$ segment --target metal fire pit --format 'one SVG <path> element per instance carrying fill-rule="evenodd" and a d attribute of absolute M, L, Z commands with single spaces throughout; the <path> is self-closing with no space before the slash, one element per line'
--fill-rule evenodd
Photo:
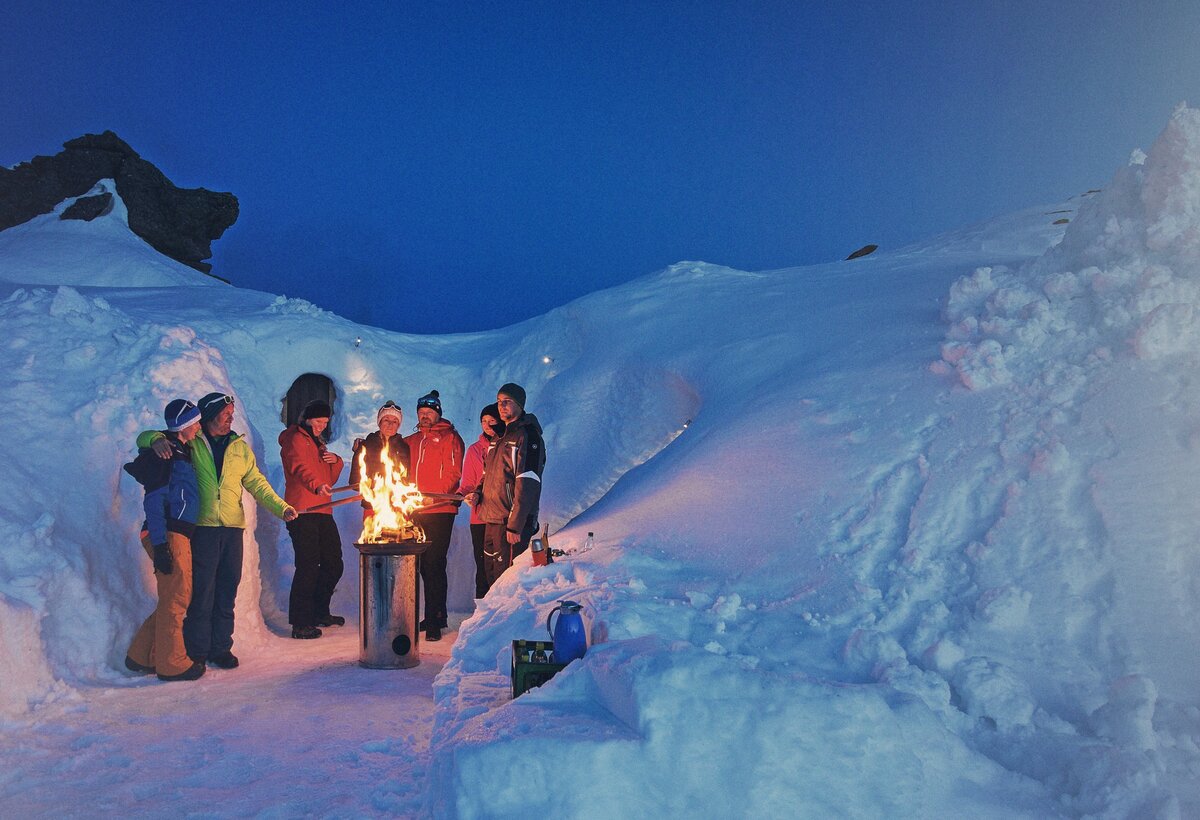
<path fill-rule="evenodd" d="M 370 668 L 408 668 L 420 664 L 419 645 L 419 586 L 418 557 L 428 546 L 426 541 L 404 540 L 384 543 L 355 543 L 360 555 L 360 665 Z"/>

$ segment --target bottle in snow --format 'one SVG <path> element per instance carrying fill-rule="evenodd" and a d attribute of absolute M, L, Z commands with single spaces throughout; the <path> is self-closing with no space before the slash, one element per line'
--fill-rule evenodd
<path fill-rule="evenodd" d="M 584 551 L 589 550 L 594 547 L 594 532 L 588 532 L 583 548 Z"/>

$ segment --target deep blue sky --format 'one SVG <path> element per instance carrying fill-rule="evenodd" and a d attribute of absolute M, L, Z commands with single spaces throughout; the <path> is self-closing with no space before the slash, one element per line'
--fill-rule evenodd
<path fill-rule="evenodd" d="M 1200 2 L 1167 0 L 1144 3 L 1020 0 L 1006 2 L 636 3 L 195 3 L 52 3 L 15 0 L 0 11 L 0 161 L 6 165 L 59 151 L 62 141 L 111 128 L 179 185 L 234 192 L 242 203 L 240 220 L 214 246 L 214 272 L 242 286 L 302 297 L 353 319 L 397 330 L 442 333 L 500 327 L 685 259 L 755 270 L 837 260 L 869 241 L 890 248 L 1014 209 L 1055 202 L 1106 183 L 1135 147 L 1148 147 L 1180 100 L 1200 106 Z"/>

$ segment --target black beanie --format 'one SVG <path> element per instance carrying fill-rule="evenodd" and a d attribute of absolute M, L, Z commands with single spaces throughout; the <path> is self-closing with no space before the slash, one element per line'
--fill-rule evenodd
<path fill-rule="evenodd" d="M 497 439 L 505 434 L 506 430 L 506 425 L 500 416 L 497 404 L 494 403 L 487 406 L 481 411 L 480 416 L 481 422 L 484 417 L 490 417 L 494 419 L 493 430 L 493 434 Z"/>
<path fill-rule="evenodd" d="M 310 419 L 323 418 L 329 418 L 333 415 L 330 405 L 322 400 L 318 399 L 309 402 L 302 411 L 301 420 L 306 421 Z"/>
<path fill-rule="evenodd" d="M 526 392 L 522 387 L 514 383 L 506 383 L 499 388 L 498 395 L 502 395 L 507 396 L 514 400 L 523 410 L 526 402 Z"/>
<path fill-rule="evenodd" d="M 439 396 L 439 392 L 435 389 L 420 398 L 417 402 L 417 408 L 419 409 L 424 407 L 432 409 L 440 416 L 442 415 L 442 408 Z"/>

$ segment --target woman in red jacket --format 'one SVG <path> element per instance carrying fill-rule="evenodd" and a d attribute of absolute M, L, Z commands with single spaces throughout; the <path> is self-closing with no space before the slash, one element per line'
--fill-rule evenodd
<path fill-rule="evenodd" d="M 450 422 L 444 419 L 438 391 L 434 390 L 417 401 L 418 432 L 404 439 L 409 446 L 411 481 L 423 492 L 445 494 L 456 493 L 460 481 L 465 447 L 463 440 Z M 454 521 L 459 505 L 451 502 L 433 504 L 414 516 L 414 520 L 425 532 L 428 545 L 420 560 L 420 572 L 425 590 L 425 618 L 421 626 L 426 632 L 426 641 L 441 640 L 441 630 L 447 627 L 447 585 L 446 562 Z"/>
<path fill-rule="evenodd" d="M 340 536 L 331 510 L 316 512 L 303 512 L 308 508 L 327 502 L 343 468 L 343 459 L 327 450 L 322 435 L 329 423 L 332 412 L 328 403 L 316 399 L 306 406 L 298 423 L 287 428 L 279 437 L 286 484 L 284 499 L 301 514 L 286 525 L 295 550 L 295 571 L 289 601 L 289 621 L 292 626 L 292 638 L 313 639 L 321 636 L 320 626 L 342 626 L 346 619 L 330 614 L 330 601 L 343 571 Z"/>

